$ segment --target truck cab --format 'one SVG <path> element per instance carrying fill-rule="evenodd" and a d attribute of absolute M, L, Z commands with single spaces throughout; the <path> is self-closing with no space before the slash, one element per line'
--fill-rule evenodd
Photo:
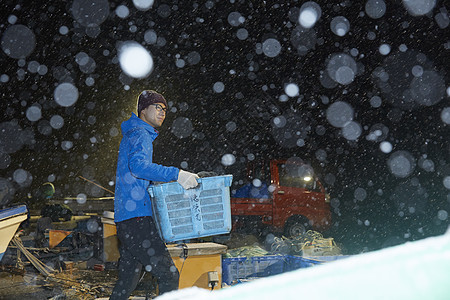
<path fill-rule="evenodd" d="M 271 160 L 270 162 L 250 163 L 247 169 L 247 176 L 250 182 L 233 192 L 231 196 L 231 211 L 236 229 L 243 226 L 248 227 L 250 223 L 253 228 L 257 224 L 267 227 L 276 232 L 281 232 L 288 236 L 296 236 L 310 229 L 322 231 L 330 227 L 331 223 L 331 213 L 329 197 L 320 181 L 314 174 L 313 168 L 299 159 L 291 160 Z"/>

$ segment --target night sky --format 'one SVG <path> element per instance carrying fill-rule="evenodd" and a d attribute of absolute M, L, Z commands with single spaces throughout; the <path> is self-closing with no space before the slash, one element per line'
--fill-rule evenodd
<path fill-rule="evenodd" d="M 0 150 L 0 178 L 1 204 L 22 199 L 46 181 L 54 182 L 58 198 L 84 194 L 88 197 L 111 196 L 107 192 L 79 178 L 83 176 L 113 190 L 121 123 L 135 111 L 137 95 L 144 89 L 156 89 L 169 101 L 170 111 L 155 143 L 154 162 L 196 172 L 213 171 L 219 174 L 233 174 L 236 188 L 249 160 L 299 157 L 312 166 L 332 197 L 334 225 L 326 234 L 335 238 L 349 252 L 367 251 L 443 233 L 449 225 L 450 199 L 450 83 L 448 71 L 450 67 L 449 6 L 442 1 L 386 1 L 291 1 L 287 4 L 275 1 L 157 1 L 147 10 L 137 9 L 136 1 L 77 0 L 73 1 L 2 1 L 0 25 L 1 50 L 0 91 L 1 95 Z M 124 44 L 131 41 L 140 44 L 150 53 L 154 63 L 150 73 L 141 79 L 123 71 L 119 58 Z M 64 86 L 78 92 L 72 103 L 56 101 Z M 306 9 L 318 18 L 313 25 L 310 14 L 302 14 Z"/>

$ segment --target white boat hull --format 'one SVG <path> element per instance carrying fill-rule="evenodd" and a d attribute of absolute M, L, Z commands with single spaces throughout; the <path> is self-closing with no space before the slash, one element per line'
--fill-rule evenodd
<path fill-rule="evenodd" d="M 22 222 L 27 219 L 27 213 L 24 213 L 7 217 L 6 217 L 0 220 L 0 262 L 11 240 L 16 232 L 18 228 L 21 223 Z"/>

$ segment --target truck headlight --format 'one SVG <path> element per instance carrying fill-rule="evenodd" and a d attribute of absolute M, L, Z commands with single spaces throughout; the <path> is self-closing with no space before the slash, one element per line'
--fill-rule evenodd
<path fill-rule="evenodd" d="M 306 182 L 308 182 L 312 180 L 312 177 L 310 176 L 306 176 L 302 179 Z"/>

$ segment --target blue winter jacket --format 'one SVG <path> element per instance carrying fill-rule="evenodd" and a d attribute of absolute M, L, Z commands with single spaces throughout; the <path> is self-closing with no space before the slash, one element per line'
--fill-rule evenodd
<path fill-rule="evenodd" d="M 178 168 L 159 165 L 152 162 L 153 146 L 152 144 L 159 133 L 153 127 L 140 119 L 133 113 L 130 119 L 122 123 L 121 127 L 123 136 L 120 145 L 117 165 L 115 195 L 114 205 L 115 217 L 114 215 L 115 223 L 136 217 L 152 216 L 152 212 L 151 201 L 147 189 L 151 181 L 167 182 L 177 180 L 179 172 Z"/>

